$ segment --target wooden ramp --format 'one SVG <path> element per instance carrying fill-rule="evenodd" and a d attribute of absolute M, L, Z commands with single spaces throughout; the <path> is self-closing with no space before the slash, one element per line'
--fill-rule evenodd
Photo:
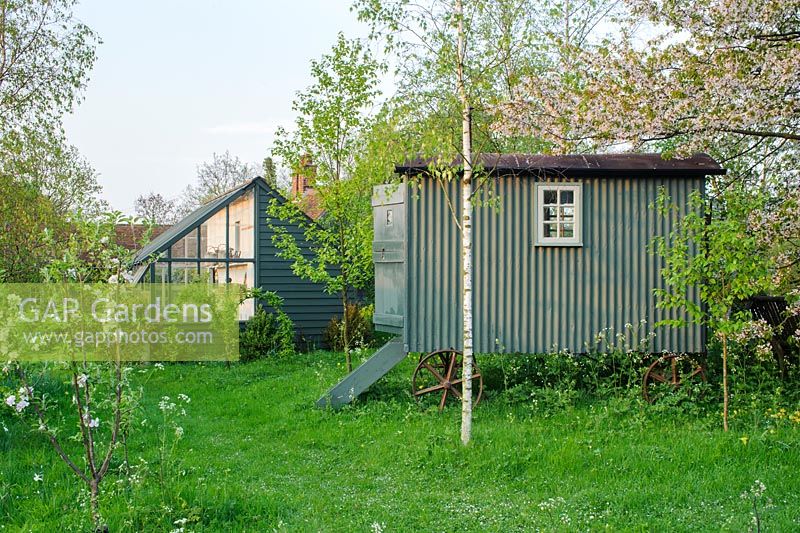
<path fill-rule="evenodd" d="M 403 360 L 406 355 L 401 337 L 395 337 L 331 389 L 316 402 L 316 406 L 320 408 L 332 407 L 337 408 L 349 403 Z"/>

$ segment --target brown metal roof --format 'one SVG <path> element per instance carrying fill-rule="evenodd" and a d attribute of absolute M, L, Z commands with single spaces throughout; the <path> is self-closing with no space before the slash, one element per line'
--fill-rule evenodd
<path fill-rule="evenodd" d="M 494 175 L 518 174 L 523 175 L 557 174 L 572 177 L 610 176 L 619 175 L 648 177 L 654 175 L 666 175 L 694 177 L 700 175 L 719 175 L 727 172 L 715 160 L 706 154 L 697 154 L 687 159 L 663 159 L 660 154 L 621 153 L 609 154 L 567 155 L 506 154 L 489 153 L 480 155 L 480 164 Z M 417 174 L 426 170 L 431 162 L 431 158 L 418 158 L 396 166 L 396 171 L 401 174 Z M 452 166 L 459 166 L 462 160 L 459 156 L 452 162 Z"/>

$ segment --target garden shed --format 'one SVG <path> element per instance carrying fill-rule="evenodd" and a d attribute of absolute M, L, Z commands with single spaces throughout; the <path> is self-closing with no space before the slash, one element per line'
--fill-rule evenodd
<path fill-rule="evenodd" d="M 653 237 L 670 233 L 671 219 L 660 217 L 651 206 L 662 189 L 679 205 L 687 205 L 690 192 L 704 190 L 706 176 L 725 173 L 718 163 L 703 153 L 687 159 L 666 160 L 657 154 L 566 155 L 562 156 L 484 154 L 480 161 L 486 179 L 479 194 L 495 198 L 494 205 L 476 206 L 473 213 L 474 349 L 476 353 L 542 353 L 559 349 L 581 354 L 600 332 L 625 332 L 627 323 L 654 335 L 651 352 L 699 353 L 705 351 L 706 333 L 702 326 L 653 329 L 657 321 L 678 316 L 658 308 L 654 289 L 662 288 L 661 259 L 648 251 Z M 445 184 L 429 176 L 427 160 L 415 160 L 396 167 L 402 183 L 376 187 L 374 194 L 375 327 L 398 336 L 320 400 L 334 404 L 348 402 L 409 353 L 462 348 L 460 231 L 453 213 L 460 214 L 460 184 L 457 178 Z"/>
<path fill-rule="evenodd" d="M 211 283 L 237 283 L 249 288 L 259 287 L 276 293 L 284 299 L 284 310 L 294 322 L 298 335 L 313 341 L 320 341 L 325 328 L 332 317 L 341 313 L 340 301 L 335 295 L 325 294 L 323 286 L 298 277 L 292 272 L 291 262 L 278 257 L 278 251 L 272 240 L 273 230 L 271 226 L 281 226 L 294 235 L 301 249 L 307 250 L 302 229 L 294 224 L 274 219 L 268 220 L 266 211 L 270 201 L 287 202 L 285 198 L 262 178 L 257 177 L 207 202 L 155 238 L 138 252 L 134 260 L 134 281 L 142 283 L 188 283 L 200 280 Z M 260 303 L 251 299 L 242 303 L 239 313 L 241 321 L 251 318 Z"/>

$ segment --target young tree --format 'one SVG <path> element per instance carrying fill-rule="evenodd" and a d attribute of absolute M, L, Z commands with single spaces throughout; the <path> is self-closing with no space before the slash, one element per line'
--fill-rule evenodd
<path fill-rule="evenodd" d="M 5 382 L 1 387 L 5 406 L 30 423 L 32 429 L 46 438 L 57 455 L 90 492 L 90 515 L 95 532 L 104 530 L 100 508 L 100 492 L 102 483 L 109 473 L 115 451 L 128 423 L 126 410 L 130 410 L 129 370 L 122 365 L 118 343 L 109 363 L 87 363 L 76 343 L 68 343 L 63 364 L 45 365 L 18 361 L 20 354 L 7 342 L 0 345 L 0 358 L 9 362 L 4 365 Z M 45 280 L 49 282 L 83 283 L 122 282 L 125 278 L 124 266 L 130 262 L 132 252 L 112 243 L 116 224 L 133 222 L 117 213 L 109 213 L 100 219 L 72 219 L 62 255 L 50 262 L 44 269 Z M 65 417 L 57 408 L 57 403 L 46 393 L 34 388 L 46 376 L 52 380 L 66 375 L 65 385 L 70 394 L 76 417 L 73 422 L 77 432 L 67 436 L 70 426 L 64 425 Z M 6 339 L 19 319 L 18 309 L 12 305 L 0 308 L 0 314 L 4 314 L 0 334 Z M 82 456 L 73 454 L 63 444 L 68 437 L 80 443 Z M 7 384 L 16 382 L 13 389 Z M 52 293 L 58 293 L 55 285 Z"/>
<path fill-rule="evenodd" d="M 176 210 L 177 208 L 175 200 L 167 200 L 159 193 L 152 192 L 148 194 L 139 196 L 135 201 L 134 208 L 136 215 L 142 218 L 152 224 L 164 225 L 165 224 L 174 224 L 178 218 Z"/>
<path fill-rule="evenodd" d="M 312 85 L 298 95 L 292 107 L 297 114 L 294 131 L 290 134 L 284 128 L 279 128 L 273 153 L 298 172 L 308 172 L 309 156 L 315 164 L 313 180 L 318 206 L 325 213 L 318 222 L 311 221 L 296 202 L 272 203 L 268 213 L 276 219 L 291 220 L 302 227 L 312 255 L 303 250 L 293 235 L 280 224 L 274 224 L 274 241 L 282 257 L 291 260 L 293 271 L 300 277 L 324 284 L 328 292 L 339 294 L 342 302 L 342 335 L 348 372 L 352 371 L 351 344 L 347 309 L 353 290 L 367 287 L 372 279 L 371 237 L 372 233 L 371 200 L 372 186 L 383 177 L 367 171 L 364 135 L 373 123 L 369 113 L 378 94 L 377 85 L 381 66 L 358 41 L 349 41 L 340 33 L 331 52 L 311 63 Z"/>
<path fill-rule="evenodd" d="M 765 258 L 763 251 L 765 244 L 747 222 L 749 213 L 763 209 L 764 195 L 747 191 L 742 184 L 735 184 L 726 196 L 724 204 L 714 209 L 703 198 L 698 190 L 691 195 L 688 210 L 682 214 L 685 207 L 676 205 L 662 192 L 657 203 L 659 214 L 674 219 L 674 228 L 668 236 L 656 238 L 653 249 L 664 258 L 665 265 L 661 273 L 668 288 L 657 291 L 659 307 L 679 310 L 686 313 L 692 322 L 707 325 L 720 341 L 722 347 L 723 427 L 728 430 L 729 393 L 728 380 L 730 342 L 753 320 L 749 314 L 736 311 L 736 304 L 756 295 L 767 293 L 773 286 L 773 263 Z M 679 327 L 687 325 L 683 319 L 668 319 L 661 324 Z M 699 302 L 690 295 L 693 289 L 698 290 Z"/>

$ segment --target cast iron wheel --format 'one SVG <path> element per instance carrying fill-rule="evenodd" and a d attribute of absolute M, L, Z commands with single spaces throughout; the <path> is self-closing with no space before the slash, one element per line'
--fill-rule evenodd
<path fill-rule="evenodd" d="M 412 380 L 412 394 L 419 404 L 424 407 L 438 404 L 439 412 L 443 410 L 449 397 L 460 402 L 462 397 L 462 355 L 460 351 L 449 349 L 432 352 L 422 356 L 414 372 Z M 473 361 L 473 383 L 472 387 L 473 399 L 473 405 L 477 405 L 481 399 L 483 387 L 483 380 L 479 369 Z"/>
<path fill-rule="evenodd" d="M 707 381 L 704 368 L 692 356 L 672 354 L 661 356 L 649 366 L 644 375 L 642 385 L 643 398 L 648 402 L 652 404 L 662 396 L 678 389 L 685 384 L 699 383 Z"/>

